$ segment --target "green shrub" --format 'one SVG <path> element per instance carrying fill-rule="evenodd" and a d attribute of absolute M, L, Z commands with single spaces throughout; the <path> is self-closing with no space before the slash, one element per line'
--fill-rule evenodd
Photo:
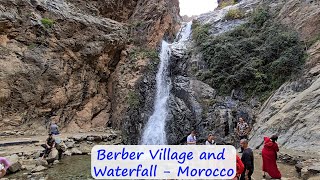
<path fill-rule="evenodd" d="M 222 8 L 232 5 L 237 4 L 237 0 L 227 0 L 229 1 L 224 1 L 219 4 L 219 7 Z"/>
<path fill-rule="evenodd" d="M 52 28 L 54 24 L 54 21 L 48 18 L 44 18 L 40 20 L 42 21 L 41 22 L 44 27 L 48 28 Z"/>
<path fill-rule="evenodd" d="M 137 48 L 133 49 L 130 53 L 130 55 L 129 55 L 131 59 L 137 59 L 141 58 L 142 59 L 146 58 L 155 59 L 155 60 L 158 59 L 158 53 L 155 49 L 143 48 Z"/>
<path fill-rule="evenodd" d="M 201 25 L 199 22 L 195 21 L 193 22 L 192 31 L 192 37 L 194 41 L 198 44 L 200 44 L 206 40 L 208 38 L 209 34 L 210 26 L 209 24 Z"/>
<path fill-rule="evenodd" d="M 139 96 L 136 92 L 132 91 L 131 90 L 128 94 L 127 99 L 127 101 L 130 107 L 135 108 L 139 107 L 140 103 Z"/>
<path fill-rule="evenodd" d="M 239 19 L 243 19 L 245 16 L 245 14 L 242 10 L 238 9 L 230 9 L 224 17 L 225 20 L 230 20 Z"/>
<path fill-rule="evenodd" d="M 253 13 L 248 22 L 231 31 L 215 37 L 208 36 L 198 47 L 209 67 L 209 70 L 200 74 L 198 78 L 207 83 L 217 90 L 221 94 L 230 94 L 233 89 L 241 89 L 245 91 L 248 96 L 258 96 L 263 100 L 269 96 L 271 92 L 278 88 L 286 81 L 299 72 L 302 68 L 304 63 L 305 51 L 301 42 L 298 37 L 297 33 L 278 23 L 274 20 L 266 9 L 260 9 Z"/>

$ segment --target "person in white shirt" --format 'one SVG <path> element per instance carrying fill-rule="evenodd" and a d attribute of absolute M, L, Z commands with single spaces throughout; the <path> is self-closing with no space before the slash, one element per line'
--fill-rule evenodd
<path fill-rule="evenodd" d="M 187 144 L 190 145 L 196 145 L 196 131 L 192 131 L 191 133 L 187 138 Z"/>
<path fill-rule="evenodd" d="M 208 137 L 207 142 L 206 140 L 205 145 L 216 145 L 215 140 L 214 142 L 215 137 L 211 134 L 209 134 Z"/>

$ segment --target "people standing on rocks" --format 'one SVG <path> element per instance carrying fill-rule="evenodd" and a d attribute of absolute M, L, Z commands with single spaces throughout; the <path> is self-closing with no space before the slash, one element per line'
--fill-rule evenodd
<path fill-rule="evenodd" d="M 250 130 L 250 128 L 248 124 L 246 123 L 242 117 L 239 118 L 239 123 L 237 124 L 236 131 L 238 136 L 240 140 L 244 139 L 248 139 L 248 134 Z M 240 149 L 242 150 L 238 153 L 242 153 L 243 152 L 243 148 Z"/>
<path fill-rule="evenodd" d="M 6 158 L 2 157 L 0 157 L 0 178 L 5 176 L 6 174 L 7 169 L 10 167 L 10 163 L 9 162 Z"/>
<path fill-rule="evenodd" d="M 277 161 L 276 163 L 277 157 L 277 153 L 279 150 L 278 144 L 276 142 L 278 138 L 278 136 L 276 135 L 272 135 L 271 138 L 267 137 L 264 137 L 264 146 L 262 150 L 263 167 L 262 168 L 264 173 L 263 177 L 265 178 L 265 172 L 266 172 L 274 179 L 281 179 L 281 174 L 277 166 Z"/>
<path fill-rule="evenodd" d="M 187 144 L 190 145 L 196 145 L 196 131 L 193 130 L 189 136 L 187 138 Z"/>
<path fill-rule="evenodd" d="M 215 140 L 214 142 L 214 137 L 211 133 L 210 135 L 209 133 L 207 141 L 206 140 L 205 145 L 216 145 Z"/>
<path fill-rule="evenodd" d="M 254 168 L 254 158 L 252 149 L 248 147 L 248 141 L 247 139 L 243 139 L 240 141 L 240 145 L 243 149 L 243 151 L 241 159 L 244 165 L 244 171 L 241 176 L 240 180 L 251 180 L 251 175 L 253 174 Z"/>
<path fill-rule="evenodd" d="M 49 133 L 49 136 L 46 140 L 46 144 L 44 144 L 40 145 L 44 148 L 45 148 L 44 155 L 43 153 L 42 159 L 44 159 L 51 151 L 55 146 L 55 140 L 52 135 L 53 134 Z"/>

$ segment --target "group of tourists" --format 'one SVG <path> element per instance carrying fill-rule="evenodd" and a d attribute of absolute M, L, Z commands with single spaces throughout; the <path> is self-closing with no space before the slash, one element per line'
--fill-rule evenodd
<path fill-rule="evenodd" d="M 240 159 L 240 155 L 236 155 L 236 175 L 233 180 L 251 180 L 251 177 L 254 171 L 254 157 L 253 150 L 249 146 L 248 139 L 248 135 L 251 130 L 250 126 L 246 123 L 242 117 L 240 117 L 236 129 L 236 133 L 240 141 L 240 145 L 241 151 L 238 153 L 242 154 Z M 265 178 L 267 172 L 272 179 L 281 179 L 281 174 L 277 166 L 277 153 L 279 149 L 277 142 L 278 136 L 273 134 L 271 137 L 264 137 L 264 146 L 262 150 L 262 158 L 263 162 L 262 169 L 264 173 L 262 178 Z M 190 135 L 187 138 L 187 145 L 197 145 L 196 131 L 192 131 Z M 209 134 L 207 139 L 204 145 L 216 145 L 215 138 L 213 134 Z"/>

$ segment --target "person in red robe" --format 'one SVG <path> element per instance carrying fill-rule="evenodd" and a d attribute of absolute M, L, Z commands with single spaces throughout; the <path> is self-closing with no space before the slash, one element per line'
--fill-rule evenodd
<path fill-rule="evenodd" d="M 264 146 L 262 150 L 263 167 L 262 167 L 264 172 L 266 172 L 274 179 L 281 179 L 281 174 L 277 166 L 276 159 L 277 161 L 277 153 L 279 150 L 278 144 L 276 142 L 278 138 L 277 134 L 270 137 L 272 138 L 266 137 L 264 137 Z M 264 176 L 265 178 L 265 175 Z"/>
<path fill-rule="evenodd" d="M 244 170 L 244 166 L 243 162 L 242 162 L 240 157 L 237 155 L 236 156 L 236 176 L 231 180 L 239 180 L 241 175 L 242 174 Z"/>

